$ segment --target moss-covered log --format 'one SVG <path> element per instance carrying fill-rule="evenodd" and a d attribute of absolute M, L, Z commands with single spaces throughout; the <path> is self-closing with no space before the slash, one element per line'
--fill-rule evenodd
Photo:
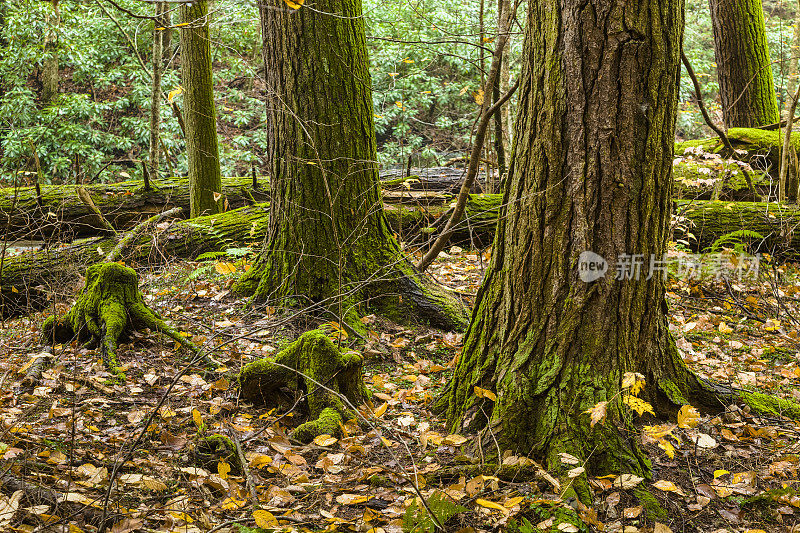
<path fill-rule="evenodd" d="M 85 283 L 75 303 L 67 314 L 59 317 L 51 316 L 44 322 L 42 330 L 43 341 L 48 344 L 65 343 L 75 339 L 99 344 L 102 357 L 107 366 L 116 377 L 124 380 L 125 376 L 119 366 L 116 355 L 119 340 L 128 338 L 133 331 L 147 329 L 161 332 L 180 344 L 189 348 L 194 352 L 199 351 L 181 335 L 163 321 L 156 313 L 146 306 L 138 286 L 138 276 L 134 270 L 116 263 L 97 263 L 87 268 Z"/>
<path fill-rule="evenodd" d="M 353 408 L 364 402 L 369 396 L 362 379 L 362 357 L 357 352 L 342 352 L 323 331 L 315 330 L 307 332 L 272 359 L 266 358 L 247 364 L 238 375 L 242 398 L 258 404 L 275 405 L 283 387 L 288 387 L 302 396 L 310 418 L 294 430 L 293 437 L 305 444 L 321 434 L 341 435 L 340 427 L 345 419 L 356 418 Z"/>
<path fill-rule="evenodd" d="M 156 265 L 171 257 L 181 257 L 192 258 L 204 252 L 219 251 L 238 244 L 262 242 L 265 237 L 268 218 L 268 204 L 260 204 L 216 215 L 187 220 L 176 221 L 167 227 L 144 233 L 128 246 L 120 258 L 130 264 Z M 86 240 L 72 245 L 42 250 L 4 258 L 0 275 L 0 306 L 9 307 L 30 291 L 40 292 L 35 288 L 42 285 L 45 291 L 60 293 L 73 282 L 90 265 L 102 260 L 118 244 L 113 236 Z M 44 302 L 43 298 L 37 297 L 35 302 Z"/>
<path fill-rule="evenodd" d="M 73 185 L 46 185 L 41 188 L 42 195 L 38 198 L 34 187 L 10 188 L 0 188 L 0 238 L 6 237 L 10 240 L 25 239 L 55 239 L 67 242 L 79 237 L 94 236 L 103 231 L 95 216 L 78 197 Z M 184 213 L 189 214 L 189 180 L 185 177 L 176 177 L 151 183 L 151 189 L 146 189 L 143 181 L 127 181 L 118 183 L 84 186 L 93 202 L 109 222 L 118 230 L 124 230 L 153 214 L 172 207 L 183 207 Z M 268 200 L 267 188 L 253 188 L 252 178 L 232 177 L 223 179 L 222 194 L 232 209 Z"/>
<path fill-rule="evenodd" d="M 727 134 L 734 149 L 746 151 L 753 167 L 769 171 L 776 177 L 780 164 L 780 151 L 783 139 L 780 132 L 753 128 L 730 128 Z M 722 143 L 718 137 L 686 141 L 675 143 L 675 156 L 682 156 L 688 148 L 701 147 L 703 151 L 728 156 Z M 791 144 L 795 151 L 800 150 L 800 132 L 793 132 L 791 138 Z"/>

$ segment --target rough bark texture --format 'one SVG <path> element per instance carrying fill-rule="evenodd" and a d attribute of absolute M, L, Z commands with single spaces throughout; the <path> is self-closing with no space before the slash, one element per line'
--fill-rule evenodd
<path fill-rule="evenodd" d="M 763 10 L 761 0 L 709 0 L 714 37 L 718 79 L 725 127 L 753 127 L 776 123 L 780 118 L 777 104 L 766 36 Z"/>
<path fill-rule="evenodd" d="M 183 4 L 180 9 L 182 22 L 189 25 L 181 27 L 181 55 L 182 81 L 184 89 L 184 116 L 186 131 L 186 146 L 189 166 L 191 217 L 218 213 L 223 207 L 222 199 L 214 199 L 214 193 L 221 192 L 221 179 L 212 75 L 212 61 L 209 37 L 208 6 L 206 0 L 201 0 L 191 4 Z"/>
<path fill-rule="evenodd" d="M 270 170 L 272 205 L 268 244 L 256 264 L 235 287 L 239 292 L 285 304 L 316 305 L 351 323 L 364 303 L 397 320 L 415 315 L 422 320 L 446 328 L 461 328 L 467 323 L 464 305 L 415 271 L 400 249 L 385 218 L 379 191 L 371 88 L 360 0 L 316 0 L 293 12 L 280 0 L 268 0 L 260 4 L 267 88 L 268 165 Z"/>
<path fill-rule="evenodd" d="M 272 359 L 266 358 L 247 364 L 242 370 L 239 376 L 242 398 L 258 404 L 276 405 L 280 403 L 281 388 L 287 386 L 298 393 L 304 394 L 310 420 L 297 427 L 292 435 L 305 444 L 320 435 L 325 434 L 340 436 L 340 428 L 344 418 L 355 418 L 354 408 L 368 399 L 369 394 L 363 383 L 362 356 L 354 351 L 342 352 L 323 331 L 316 330 L 307 332 Z"/>
<path fill-rule="evenodd" d="M 75 238 L 97 235 L 100 227 L 90 209 L 78 198 L 73 185 L 43 185 L 38 199 L 35 187 L 0 188 L 0 234 L 12 241 L 20 239 L 55 239 L 63 241 L 70 241 Z M 125 229 L 150 215 L 174 207 L 182 207 L 185 213 L 189 213 L 189 179 L 184 177 L 174 177 L 157 181 L 151 181 L 151 190 L 145 190 L 143 182 L 138 180 L 107 184 L 84 186 L 94 203 L 109 222 L 119 230 Z M 222 197 L 232 209 L 268 199 L 267 188 L 253 189 L 251 178 L 223 178 Z"/>
<path fill-rule="evenodd" d="M 670 217 L 672 157 L 683 15 L 681 2 L 653 0 L 632 3 L 615 0 L 588 3 L 577 0 L 545 0 L 530 3 L 512 164 L 491 260 L 454 375 L 440 403 L 452 430 L 473 431 L 483 428 L 484 454 L 506 450 L 542 457 L 550 468 L 562 470 L 557 454 L 566 451 L 587 461 L 587 471 L 599 474 L 629 472 L 649 476 L 649 462 L 637 446 L 620 394 L 622 375 L 628 370 L 646 375 L 648 397 L 662 415 L 689 399 L 703 406 L 708 400 L 693 393 L 702 388 L 680 359 L 667 327 L 663 279 L 616 281 L 611 276 L 586 284 L 578 278 L 578 257 L 585 250 L 613 259 L 622 254 L 660 254 L 665 251 Z M 608 401 L 608 422 L 591 427 L 584 411 L 603 401 Z M 474 386 L 497 392 L 497 402 L 476 396 Z M 573 485 L 582 498 L 589 497 L 580 478 Z"/>

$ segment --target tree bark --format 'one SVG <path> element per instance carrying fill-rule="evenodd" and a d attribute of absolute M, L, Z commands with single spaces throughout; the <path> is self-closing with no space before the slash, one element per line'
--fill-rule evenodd
<path fill-rule="evenodd" d="M 151 180 L 158 179 L 160 159 L 161 95 L 161 84 L 163 65 L 163 37 L 165 32 L 162 28 L 166 25 L 164 14 L 166 10 L 166 4 L 158 1 L 155 5 L 155 15 L 157 19 L 154 22 L 152 56 L 152 72 L 149 151 L 148 171 Z"/>
<path fill-rule="evenodd" d="M 46 22 L 48 29 L 44 41 L 44 48 L 45 56 L 43 60 L 41 82 L 42 80 L 41 100 L 43 104 L 48 104 L 58 95 L 59 75 L 59 54 L 57 46 L 60 18 L 58 11 L 54 6 L 52 16 L 48 14 Z"/>
<path fill-rule="evenodd" d="M 212 75 L 212 61 L 209 37 L 208 5 L 206 0 L 200 0 L 192 4 L 182 4 L 180 8 L 182 23 L 187 25 L 181 27 L 181 61 L 185 111 L 186 145 L 189 166 L 191 217 L 217 213 L 223 209 L 222 199 L 215 196 L 221 192 L 221 179 Z"/>
<path fill-rule="evenodd" d="M 780 117 L 777 105 L 761 0 L 709 0 L 714 38 L 719 87 L 725 127 L 756 127 L 778 122 Z"/>
<path fill-rule="evenodd" d="M 356 327 L 364 303 L 395 320 L 418 318 L 440 327 L 455 329 L 465 326 L 468 313 L 461 303 L 416 270 L 402 253 L 384 215 L 379 189 L 371 87 L 360 0 L 317 0 L 290 11 L 282 0 L 267 0 L 260 3 L 267 93 L 267 163 L 270 170 L 272 205 L 267 246 L 253 267 L 235 287 L 235 291 L 282 304 L 310 304 Z"/>
<path fill-rule="evenodd" d="M 439 401 L 452 431 L 482 431 L 483 452 L 494 456 L 507 450 L 544 459 L 548 468 L 565 472 L 557 453 L 568 452 L 585 461 L 587 471 L 596 474 L 627 472 L 650 477 L 650 463 L 637 445 L 630 419 L 621 400 L 621 383 L 624 372 L 641 372 L 647 379 L 647 397 L 660 414 L 672 412 L 687 398 L 699 406 L 708 405 L 699 383 L 682 362 L 666 324 L 664 280 L 658 275 L 645 279 L 616 281 L 609 276 L 587 283 L 579 278 L 578 259 L 587 250 L 613 260 L 624 254 L 663 255 L 669 235 L 673 147 L 683 14 L 682 1 L 645 0 L 633 4 L 617 0 L 593 4 L 575 0 L 545 0 L 530 3 L 512 163 L 490 264 L 479 292 L 464 348 L 446 392 Z M 591 426 L 586 410 L 608 401 L 606 423 Z M 582 500 L 591 499 L 584 475 L 572 483 Z M 496 392 L 496 401 L 475 394 L 475 386 Z"/>

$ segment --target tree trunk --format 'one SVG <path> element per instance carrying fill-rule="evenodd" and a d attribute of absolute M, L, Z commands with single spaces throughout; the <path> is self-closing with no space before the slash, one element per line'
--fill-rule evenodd
<path fill-rule="evenodd" d="M 41 186 L 41 197 L 37 196 L 36 187 L 10 188 L 0 188 L 0 237 L 10 241 L 21 240 L 55 239 L 62 241 L 70 241 L 76 238 L 96 235 L 101 227 L 93 213 L 77 196 L 74 186 L 68 185 Z M 112 184 L 103 184 L 85 187 L 94 203 L 116 229 L 123 230 L 152 214 L 173 207 L 181 207 L 189 214 L 189 178 L 175 177 L 151 182 L 151 190 L 145 190 L 143 181 L 129 181 Z M 268 199 L 268 189 L 254 189 L 250 178 L 223 178 L 222 195 L 232 209 Z"/>
<path fill-rule="evenodd" d="M 217 196 L 221 190 L 221 175 L 219 157 L 212 75 L 212 62 L 209 37 L 208 7 L 206 0 L 201 0 L 191 4 L 182 4 L 180 8 L 182 23 L 189 25 L 181 27 L 181 61 L 185 111 L 186 145 L 189 166 L 191 217 L 217 213 L 223 209 L 222 199 Z"/>
<path fill-rule="evenodd" d="M 462 304 L 415 270 L 400 250 L 384 215 L 379 188 L 371 86 L 360 0 L 316 0 L 293 12 L 280 0 L 260 2 L 267 93 L 268 162 L 271 178 L 272 205 L 268 244 L 252 269 L 235 286 L 236 291 L 283 304 L 313 305 L 348 323 L 355 324 L 364 302 L 395 320 L 415 316 L 441 327 L 457 329 L 466 325 L 467 313 Z"/>
<path fill-rule="evenodd" d="M 452 379 L 439 405 L 446 413 L 451 431 L 483 430 L 483 453 L 501 454 L 507 450 L 544 459 L 548 468 L 565 471 L 557 453 L 568 452 L 586 461 L 586 471 L 597 474 L 628 472 L 650 477 L 650 463 L 638 447 L 630 419 L 621 400 L 621 383 L 624 372 L 640 372 L 647 377 L 647 397 L 660 414 L 671 412 L 687 398 L 706 406 L 700 385 L 681 360 L 667 326 L 663 279 L 658 274 L 649 279 L 615 281 L 611 275 L 588 283 L 579 279 L 578 260 L 586 250 L 613 260 L 624 254 L 663 255 L 669 235 L 671 176 L 683 13 L 681 1 L 645 0 L 635 3 L 612 0 L 598 4 L 572 0 L 544 0 L 530 3 L 514 149 L 514 153 L 490 265 L 478 296 L 463 350 Z M 607 401 L 607 422 L 591 426 L 586 410 Z M 582 499 L 589 499 L 588 485 L 583 475 L 572 484 Z M 475 386 L 496 392 L 497 401 L 476 395 Z"/>
<path fill-rule="evenodd" d="M 507 171 L 507 152 L 508 140 L 504 120 L 508 119 L 506 110 L 511 106 L 507 102 L 494 116 L 494 150 L 497 156 L 498 182 L 502 183 Z M 496 102 L 500 99 L 501 95 L 508 91 L 509 87 L 509 80 L 508 53 L 505 48 L 500 51 L 500 71 L 498 79 L 492 88 L 492 101 Z M 510 0 L 498 0 L 498 27 L 500 26 L 505 12 L 511 8 Z"/>
<path fill-rule="evenodd" d="M 780 117 L 777 105 L 761 0 L 709 0 L 714 38 L 719 87 L 725 127 L 756 127 L 778 122 Z"/>
<path fill-rule="evenodd" d="M 166 23 L 164 17 L 166 6 L 164 2 L 155 3 L 155 19 L 154 23 L 152 56 L 152 70 L 150 128 L 148 172 L 151 180 L 157 180 L 160 160 L 161 92 L 161 84 L 163 64 L 163 38 L 165 30 L 158 28 L 163 28 Z"/>
<path fill-rule="evenodd" d="M 47 14 L 46 21 L 48 29 L 44 41 L 44 48 L 45 56 L 43 60 L 41 81 L 42 83 L 41 98 L 42 104 L 48 104 L 58 95 L 59 73 L 59 59 L 57 45 L 59 26 L 59 12 L 54 8 L 52 17 Z"/>

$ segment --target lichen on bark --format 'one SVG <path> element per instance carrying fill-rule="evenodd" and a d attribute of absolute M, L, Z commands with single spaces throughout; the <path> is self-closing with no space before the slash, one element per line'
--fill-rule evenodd
<path fill-rule="evenodd" d="M 247 364 L 241 371 L 239 377 L 242 398 L 258 404 L 273 405 L 277 403 L 281 388 L 286 386 L 303 395 L 310 419 L 294 429 L 293 436 L 301 442 L 309 442 L 315 437 L 322 434 L 340 435 L 340 427 L 344 420 L 355 418 L 354 408 L 370 398 L 362 379 L 362 356 L 354 351 L 342 352 L 322 330 L 313 330 L 303 334 L 273 359 L 266 358 Z"/>

